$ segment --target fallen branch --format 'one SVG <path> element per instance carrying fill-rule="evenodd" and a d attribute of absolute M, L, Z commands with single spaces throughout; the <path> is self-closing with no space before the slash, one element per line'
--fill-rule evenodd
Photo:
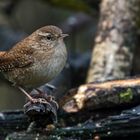
<path fill-rule="evenodd" d="M 91 120 L 86 121 L 85 123 L 81 123 L 81 125 L 77 126 L 68 127 L 62 128 L 58 128 L 48 131 L 40 133 L 28 133 L 24 131 L 17 133 L 13 133 L 7 136 L 7 139 L 14 140 L 24 140 L 35 139 L 48 140 L 69 139 L 73 139 L 77 140 L 82 139 L 91 139 L 95 140 L 97 138 L 107 138 L 111 140 L 118 138 L 119 139 L 125 138 L 134 139 L 140 136 L 140 106 L 136 106 L 138 107 L 132 108 L 133 109 L 123 111 L 120 115 L 110 116 L 107 118 L 94 122 Z"/>
<path fill-rule="evenodd" d="M 23 111 L 8 111 L 6 112 L 1 112 L 0 115 L 0 139 L 3 139 L 1 138 L 5 136 L 9 133 L 11 133 L 15 131 L 19 131 L 27 129 L 27 128 L 29 124 L 29 120 L 28 120 L 26 115 L 24 115 Z"/>
<path fill-rule="evenodd" d="M 121 106 L 138 104 L 140 99 L 140 78 L 131 78 L 133 79 L 117 80 L 109 81 L 97 83 L 90 83 L 83 85 L 80 86 L 80 87 L 70 90 L 67 95 L 62 98 L 59 103 L 62 108 L 67 112 L 77 112 L 81 110 L 89 109 L 92 110 L 104 108 L 109 108 L 118 106 L 122 105 Z"/>

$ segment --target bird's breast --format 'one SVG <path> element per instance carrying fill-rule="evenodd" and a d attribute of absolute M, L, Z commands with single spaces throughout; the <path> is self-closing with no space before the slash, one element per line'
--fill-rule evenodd
<path fill-rule="evenodd" d="M 32 82 L 35 86 L 39 86 L 44 84 L 50 81 L 58 75 L 64 67 L 66 62 L 67 56 L 67 52 L 65 47 L 65 45 L 63 49 L 60 48 L 62 47 L 60 47 L 52 52 L 51 55 L 48 56 L 48 53 L 45 53 L 41 55 L 43 56 L 38 58 L 36 55 L 35 59 L 35 62 L 32 67 L 32 72 L 33 70 L 32 77 Z"/>
<path fill-rule="evenodd" d="M 44 51 L 40 52 L 40 51 L 35 52 L 33 56 L 34 60 L 34 61 L 30 66 L 22 68 L 18 68 L 13 71 L 11 71 L 5 74 L 7 78 L 10 81 L 16 84 L 18 84 L 24 87 L 31 88 L 37 87 L 42 85 L 50 81 L 58 75 L 64 67 L 64 66 L 66 62 L 67 57 L 67 53 L 66 49 L 63 45 L 64 48 L 59 50 L 59 48 L 48 54 L 49 53 Z"/>

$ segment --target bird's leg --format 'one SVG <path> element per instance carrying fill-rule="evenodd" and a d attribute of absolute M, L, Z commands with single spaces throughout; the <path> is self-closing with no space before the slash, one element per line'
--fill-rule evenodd
<path fill-rule="evenodd" d="M 41 98 L 34 98 L 30 95 L 28 95 L 30 94 L 26 92 L 22 87 L 18 86 L 18 89 L 26 95 L 30 102 L 35 103 L 40 103 L 49 104 L 47 105 L 51 106 L 50 102 L 53 102 L 56 106 L 57 110 L 59 108 L 58 104 L 54 99 L 54 97 L 50 95 L 48 96 L 44 96 L 44 94 L 41 90 L 37 89 L 36 88 L 37 92 L 41 95 Z"/>
<path fill-rule="evenodd" d="M 32 95 L 28 95 L 30 94 L 26 92 L 22 87 L 18 86 L 18 89 L 26 95 L 30 101 L 34 103 L 38 102 L 37 99 L 36 99 L 32 97 L 30 96 Z"/>

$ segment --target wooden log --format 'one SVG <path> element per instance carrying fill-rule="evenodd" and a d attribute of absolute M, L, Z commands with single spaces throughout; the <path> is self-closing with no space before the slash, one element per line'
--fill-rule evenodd
<path fill-rule="evenodd" d="M 77 112 L 83 110 L 92 110 L 104 108 L 110 108 L 118 106 L 125 106 L 138 104 L 140 100 L 140 78 L 130 78 L 132 79 L 117 80 L 102 82 L 94 83 L 90 83 L 83 85 L 82 85 L 77 88 L 70 90 L 67 95 L 62 98 L 59 103 L 62 108 L 67 112 Z"/>
<path fill-rule="evenodd" d="M 56 140 L 61 139 L 68 140 L 72 139 L 76 140 L 83 139 L 91 139 L 95 140 L 97 138 L 106 139 L 104 138 L 112 140 L 117 138 L 118 139 L 127 138 L 132 139 L 139 138 L 140 134 L 140 106 L 137 106 L 137 107 L 127 110 L 123 111 L 121 114 L 107 117 L 107 118 L 93 122 L 92 120 L 89 120 L 84 123 L 82 123 L 79 125 L 68 127 L 62 128 L 58 128 L 40 133 L 39 132 L 33 133 L 28 133 L 24 131 L 17 133 L 13 133 L 7 136 L 7 139 L 10 140 L 30 140 L 34 139 L 43 140 Z"/>
<path fill-rule="evenodd" d="M 12 111 L 0 112 L 0 140 L 5 137 L 8 133 L 11 133 L 15 131 L 19 131 L 27 129 L 27 128 L 29 124 L 29 120 L 28 120 L 26 115 L 24 115 L 23 111 L 19 110 L 15 110 L 17 111 Z"/>

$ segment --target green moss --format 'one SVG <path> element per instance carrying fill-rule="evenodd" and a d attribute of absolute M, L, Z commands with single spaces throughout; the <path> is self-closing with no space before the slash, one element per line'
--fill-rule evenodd
<path fill-rule="evenodd" d="M 140 29 L 140 18 L 138 17 L 137 16 L 136 22 L 136 26 Z"/>
<path fill-rule="evenodd" d="M 119 96 L 120 96 L 120 102 L 130 102 L 133 98 L 133 93 L 131 89 L 129 88 L 125 91 L 127 92 L 121 92 Z"/>
<path fill-rule="evenodd" d="M 63 8 L 77 11 L 81 11 L 85 12 L 90 13 L 91 11 L 90 7 L 82 0 L 43 0 L 54 6 L 60 7 L 64 7 Z"/>

